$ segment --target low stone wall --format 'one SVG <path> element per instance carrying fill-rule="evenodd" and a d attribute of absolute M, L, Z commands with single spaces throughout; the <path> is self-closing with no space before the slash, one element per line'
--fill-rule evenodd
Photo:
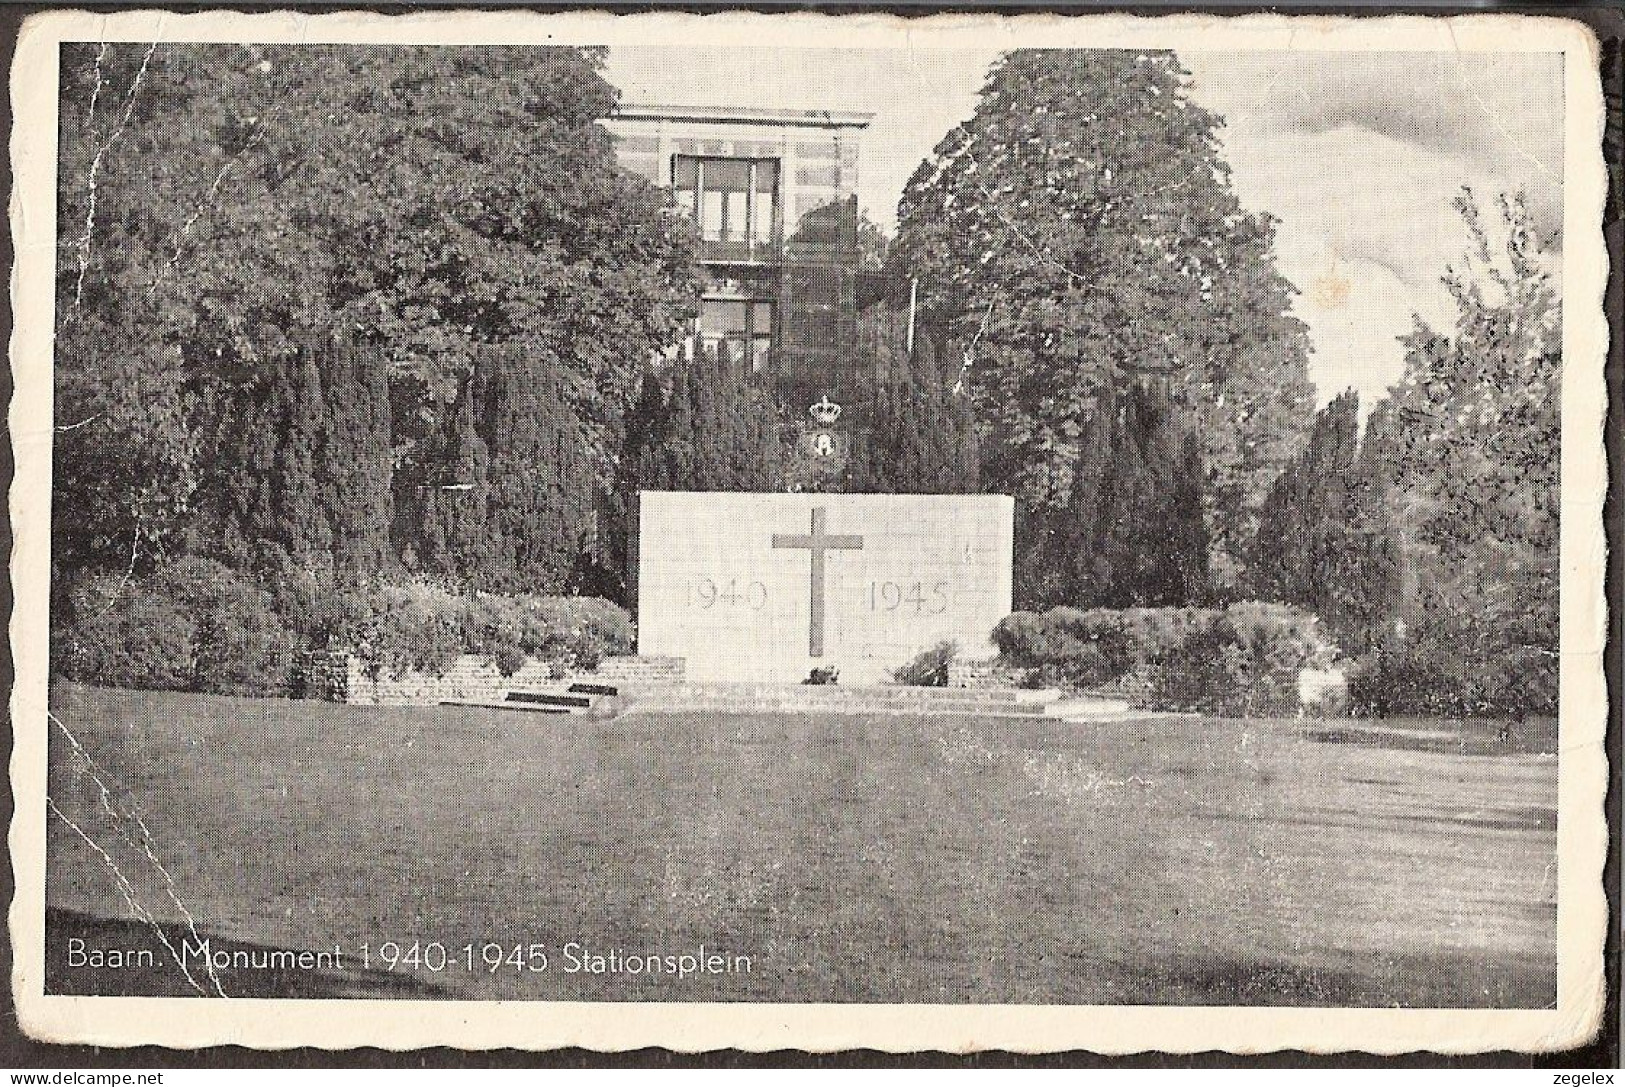
<path fill-rule="evenodd" d="M 1006 665 L 996 657 L 983 659 L 955 659 L 948 667 L 948 687 L 978 690 L 1025 687 L 1026 670 Z M 1346 699 L 1347 683 L 1342 668 L 1333 667 L 1326 669 L 1304 669 L 1298 674 L 1297 685 L 1300 713 L 1335 712 Z M 1088 695 L 1120 701 L 1137 708 L 1156 708 L 1150 679 L 1140 672 L 1130 671 L 1111 682 L 1090 690 Z"/>
<path fill-rule="evenodd" d="M 465 655 L 452 659 L 438 673 L 409 670 L 394 676 L 386 669 L 375 677 L 368 675 L 365 664 L 351 654 L 340 652 L 310 653 L 301 658 L 299 670 L 304 682 L 299 686 L 301 697 L 363 705 L 432 705 L 448 700 L 498 700 L 510 689 L 518 687 L 540 687 L 554 684 L 559 678 L 550 662 L 529 660 L 513 675 L 504 675 L 496 666 L 481 656 Z"/>
<path fill-rule="evenodd" d="M 507 676 L 485 658 L 474 655 L 458 656 L 437 673 L 411 670 L 392 676 L 387 669 L 375 677 L 368 675 L 364 663 L 348 652 L 303 653 L 297 665 L 295 690 L 298 697 L 362 705 L 434 705 L 446 701 L 499 701 L 509 690 L 550 688 L 576 678 L 628 683 L 654 684 L 681 681 L 684 661 L 680 658 L 606 657 L 596 671 L 577 673 L 563 670 L 550 661 L 527 660 L 517 672 Z"/>
<path fill-rule="evenodd" d="M 594 679 L 632 684 L 679 683 L 685 677 L 685 660 L 681 657 L 657 656 L 625 656 L 605 658 L 592 673 Z"/>
<path fill-rule="evenodd" d="M 1305 712 L 1317 711 L 1332 713 L 1343 711 L 1348 699 L 1348 685 L 1345 671 L 1340 667 L 1332 666 L 1324 669 L 1304 669 L 1299 673 L 1298 686 L 1300 704 Z"/>

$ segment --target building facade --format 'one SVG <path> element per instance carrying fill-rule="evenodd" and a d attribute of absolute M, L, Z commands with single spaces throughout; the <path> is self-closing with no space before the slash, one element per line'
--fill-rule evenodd
<path fill-rule="evenodd" d="M 759 375 L 790 401 L 842 393 L 856 377 L 857 179 L 860 139 L 871 118 L 868 114 L 743 108 L 684 108 L 623 105 L 605 125 L 616 139 L 618 159 L 625 168 L 672 192 L 677 207 L 698 224 L 704 283 L 701 310 L 685 352 L 705 352 L 742 372 Z"/>

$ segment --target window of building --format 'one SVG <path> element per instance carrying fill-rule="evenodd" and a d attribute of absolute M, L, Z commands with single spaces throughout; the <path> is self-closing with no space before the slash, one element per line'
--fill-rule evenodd
<path fill-rule="evenodd" d="M 673 162 L 673 190 L 678 207 L 697 221 L 704 241 L 738 247 L 747 258 L 756 248 L 772 246 L 777 218 L 778 161 L 767 159 L 713 158 L 678 155 Z"/>
<path fill-rule="evenodd" d="M 737 373 L 763 373 L 768 367 L 772 352 L 773 304 L 770 300 L 718 298 L 703 299 L 697 325 L 698 347 L 710 357 L 721 361 Z"/>

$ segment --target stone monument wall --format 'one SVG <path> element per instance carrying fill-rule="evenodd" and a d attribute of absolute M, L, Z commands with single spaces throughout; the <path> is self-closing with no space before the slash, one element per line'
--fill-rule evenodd
<path fill-rule="evenodd" d="M 843 685 L 888 682 L 891 670 L 942 641 L 954 642 L 967 657 L 992 655 L 991 630 L 1010 611 L 1013 502 L 1004 495 L 878 495 L 643 492 L 638 533 L 638 611 L 640 655 L 685 657 L 687 677 L 693 680 L 802 682 L 814 668 L 834 667 Z"/>

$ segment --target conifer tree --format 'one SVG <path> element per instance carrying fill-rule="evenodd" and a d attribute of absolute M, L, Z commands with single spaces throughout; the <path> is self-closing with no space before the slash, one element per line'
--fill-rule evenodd
<path fill-rule="evenodd" d="M 219 538 L 198 540 L 203 550 L 214 551 L 233 565 L 280 575 L 285 562 L 320 576 L 336 572 L 351 578 L 377 573 L 390 563 L 391 451 L 387 376 L 379 353 L 314 333 L 299 336 L 276 361 L 267 382 L 250 375 L 223 408 L 219 456 L 212 462 L 205 493 L 215 495 Z"/>
<path fill-rule="evenodd" d="M 1202 452 L 1197 436 L 1186 429 L 1176 406 L 1164 392 L 1133 385 L 1118 396 L 1103 395 L 1081 428 L 1069 502 L 1064 508 L 1039 511 L 1018 525 L 1017 595 L 1021 608 L 1053 606 L 1104 607 L 1187 605 L 1201 600 L 1208 588 L 1208 540 L 1202 501 Z"/>
<path fill-rule="evenodd" d="M 227 452 L 218 462 L 222 551 L 227 560 L 236 565 L 264 570 L 284 570 L 288 564 L 317 572 L 331 568 L 332 525 L 320 494 L 318 476 L 329 424 L 319 370 L 310 350 L 287 350 L 274 361 L 269 380 L 242 388 L 223 431 L 222 442 Z"/>
<path fill-rule="evenodd" d="M 691 361 L 678 364 L 669 372 L 670 388 L 662 395 L 657 374 L 647 374 L 629 437 L 627 483 L 628 489 L 668 490 L 763 491 L 777 489 L 783 454 L 777 431 L 777 416 L 769 397 L 750 377 L 735 373 L 726 363 L 702 353 Z"/>
<path fill-rule="evenodd" d="M 666 438 L 665 429 L 667 408 L 665 391 L 660 373 L 653 366 L 645 367 L 640 381 L 639 394 L 626 419 L 626 437 L 620 460 L 619 490 L 624 494 L 634 492 L 643 481 L 640 475 L 644 459 L 651 456 Z"/>
<path fill-rule="evenodd" d="M 969 405 L 924 374 L 924 381 L 917 378 L 882 383 L 872 394 L 855 453 L 848 490 L 879 493 L 976 493 L 979 489 L 977 442 Z"/>
<path fill-rule="evenodd" d="M 1112 467 L 1109 472 L 1111 502 L 1095 529 L 1099 549 L 1105 556 L 1112 572 L 1111 581 L 1102 587 L 1108 606 L 1152 605 L 1185 601 L 1156 582 L 1164 567 L 1174 566 L 1161 530 L 1167 520 L 1169 466 L 1162 459 L 1168 447 L 1159 430 L 1165 421 L 1149 402 L 1145 393 L 1135 386 L 1120 401 L 1120 416 Z"/>
<path fill-rule="evenodd" d="M 318 476 L 325 512 L 333 532 L 333 567 L 346 580 L 375 573 L 393 564 L 390 530 L 393 514 L 392 477 L 392 431 L 387 366 L 382 352 L 374 344 L 356 345 L 344 336 L 311 341 L 309 349 L 318 360 L 324 383 L 327 420 Z"/>
<path fill-rule="evenodd" d="M 328 437 L 328 420 L 317 363 L 309 350 L 301 350 L 280 367 L 275 388 L 280 399 L 282 440 L 273 463 L 273 485 L 276 489 L 275 507 L 271 511 L 271 538 L 281 542 L 297 564 L 315 563 L 332 545 L 332 527 L 320 495 L 318 459 Z"/>
<path fill-rule="evenodd" d="M 980 489 L 979 445 L 970 399 L 945 385 L 938 368 L 935 349 L 928 338 L 918 337 L 911 355 L 900 356 L 901 372 L 877 381 L 855 407 L 860 416 L 855 429 L 854 450 L 844 489 L 853 492 L 888 493 L 977 493 Z"/>
<path fill-rule="evenodd" d="M 489 451 L 475 426 L 473 395 L 461 395 L 443 421 L 443 429 L 429 444 L 426 459 L 433 467 L 433 474 L 428 477 L 418 498 L 421 561 L 428 568 L 447 575 L 459 566 L 483 571 L 493 565 L 489 551 L 491 541 L 485 531 L 489 493 L 488 484 Z"/>
<path fill-rule="evenodd" d="M 471 587 L 500 592 L 567 592 L 593 545 L 597 514 L 595 477 L 581 434 L 561 395 L 558 373 L 546 361 L 529 359 L 505 344 L 480 349 L 473 371 L 448 419 L 449 432 L 439 444 L 441 483 L 430 485 L 424 516 L 422 565 Z"/>
<path fill-rule="evenodd" d="M 1359 442 L 1359 403 L 1357 394 L 1348 390 L 1318 412 L 1306 448 L 1283 471 L 1262 508 L 1259 536 L 1251 552 L 1250 583 L 1252 593 L 1263 599 L 1303 605 L 1318 615 L 1346 653 L 1356 654 L 1369 649 L 1392 618 L 1398 605 L 1400 566 L 1397 540 L 1391 531 L 1381 497 L 1381 481 L 1374 476 L 1370 455 Z"/>
<path fill-rule="evenodd" d="M 1187 430 L 1180 436 L 1179 429 L 1164 423 L 1161 449 L 1164 453 L 1166 500 L 1155 528 L 1159 528 L 1167 543 L 1166 562 L 1151 584 L 1166 603 L 1194 604 L 1202 601 L 1209 589 L 1209 531 L 1204 517 L 1202 484 L 1204 463 L 1200 441 L 1196 434 Z"/>

